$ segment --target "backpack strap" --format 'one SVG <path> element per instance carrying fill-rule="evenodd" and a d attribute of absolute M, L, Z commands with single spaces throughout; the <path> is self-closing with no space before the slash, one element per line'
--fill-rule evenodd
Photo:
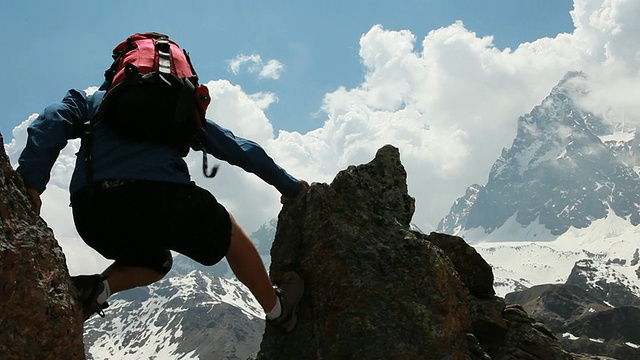
<path fill-rule="evenodd" d="M 211 178 L 215 177 L 219 168 L 219 165 L 214 165 L 212 169 L 209 172 L 208 167 L 208 163 L 207 154 L 205 150 L 203 148 L 202 152 L 203 156 L 203 162 L 202 169 L 203 173 L 206 178 Z"/>
<path fill-rule="evenodd" d="M 167 38 L 161 37 L 155 41 L 155 45 L 158 58 L 158 72 L 165 74 L 171 74 L 171 53 L 170 44 Z"/>
<path fill-rule="evenodd" d="M 89 195 L 92 196 L 94 192 L 93 163 L 92 165 L 93 134 L 93 129 L 92 118 L 83 123 L 83 135 L 81 141 L 85 151 L 85 158 L 84 156 L 85 165 L 86 183 L 87 181 L 86 187 L 89 191 Z"/>
<path fill-rule="evenodd" d="M 187 61 L 189 65 L 195 81 L 197 83 L 199 80 L 198 76 L 194 67 L 192 63 L 188 52 L 184 49 L 182 50 Z"/>
<path fill-rule="evenodd" d="M 199 111 L 196 110 L 195 106 L 197 106 L 196 99 L 194 99 L 194 95 L 196 91 L 196 89 L 192 82 L 188 79 L 178 79 L 180 84 L 179 92 L 178 96 L 178 100 L 174 117 L 174 123 L 180 123 L 184 122 L 186 118 L 196 116 L 200 116 Z M 198 117 L 198 121 L 201 122 L 201 121 Z"/>

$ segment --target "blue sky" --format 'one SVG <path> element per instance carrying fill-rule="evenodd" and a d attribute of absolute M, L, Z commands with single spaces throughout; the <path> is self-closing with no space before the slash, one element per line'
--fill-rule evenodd
<path fill-rule="evenodd" d="M 201 79 L 208 86 L 213 100 L 206 115 L 236 134 L 257 141 L 288 173 L 311 182 L 331 182 L 339 170 L 370 161 L 380 147 L 388 143 L 398 147 L 406 170 L 409 193 L 417 200 L 413 222 L 426 232 L 432 231 L 471 184 L 485 184 L 489 173 L 504 148 L 510 148 L 515 138 L 518 118 L 533 110 L 569 71 L 583 71 L 587 77 L 582 106 L 614 123 L 626 122 L 627 127 L 640 126 L 640 24 L 640 0 L 624 0 L 378 1 L 269 1 L 115 1 L 105 2 L 39 1 L 2 2 L 0 6 L 2 87 L 0 129 L 5 135 L 5 147 L 14 165 L 25 143 L 29 115 L 60 99 L 69 88 L 85 89 L 100 84 L 114 46 L 133 32 L 156 31 L 167 33 L 190 52 Z M 281 207 L 277 191 L 254 176 L 224 163 L 214 181 L 200 176 L 200 154 L 191 153 L 186 159 L 195 182 L 211 191 L 250 233 L 276 216 Z M 68 206 L 68 185 L 79 143 L 73 140 L 60 154 L 43 197 L 42 214 L 63 247 L 72 273 L 96 271 L 106 263 L 78 239 Z"/>
<path fill-rule="evenodd" d="M 60 99 L 69 88 L 86 88 L 100 83 L 104 69 L 110 64 L 110 54 L 114 45 L 133 32 L 156 31 L 167 33 L 190 52 L 195 66 L 202 80 L 227 79 L 250 93 L 266 91 L 275 93 L 279 100 L 265 111 L 275 128 L 305 132 L 322 126 L 325 117 L 319 112 L 324 94 L 342 86 L 349 88 L 356 86 L 362 81 L 364 71 L 358 54 L 360 37 L 378 23 L 388 30 L 409 30 L 419 38 L 432 30 L 453 24 L 457 20 L 462 20 L 467 29 L 481 36 L 493 35 L 496 48 L 515 48 L 520 44 L 574 30 L 569 12 L 574 5 L 571 0 L 409 1 L 384 2 L 380 1 L 191 1 L 187 2 L 142 0 L 138 1 L 15 1 L 3 0 L 0 4 L 0 30 L 3 35 L 1 41 L 5 55 L 0 58 L 0 68 L 4 69 L 2 85 L 0 129 L 8 142 L 11 130 L 31 114 Z M 286 67 L 278 80 L 260 79 L 245 73 L 231 74 L 227 62 L 241 54 L 259 54 L 263 60 L 276 59 Z"/>

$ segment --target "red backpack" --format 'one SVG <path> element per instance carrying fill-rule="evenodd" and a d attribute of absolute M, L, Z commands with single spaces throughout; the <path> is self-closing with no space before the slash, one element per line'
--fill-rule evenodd
<path fill-rule="evenodd" d="M 164 144 L 178 146 L 185 156 L 188 152 L 190 142 L 196 141 L 203 152 L 203 171 L 206 177 L 215 177 L 218 168 L 217 164 L 209 172 L 206 154 L 196 132 L 206 124 L 205 115 L 210 99 L 208 88 L 199 84 L 197 75 L 191 63 L 188 53 L 182 49 L 166 35 L 153 32 L 133 34 L 113 49 L 114 62 L 105 73 L 105 80 L 109 85 L 95 118 L 85 123 L 83 140 L 87 146 L 86 161 L 88 182 L 92 185 L 92 127 L 99 122 L 103 122 L 122 136 Z"/>
<path fill-rule="evenodd" d="M 113 53 L 114 62 L 105 73 L 105 80 L 110 84 L 98 112 L 99 120 L 104 122 L 123 135 L 169 144 L 183 144 L 194 132 L 205 124 L 205 114 L 210 101 L 209 93 L 206 86 L 198 84 L 198 78 L 187 52 L 183 50 L 167 36 L 159 33 L 150 32 L 133 34 L 114 48 Z"/>

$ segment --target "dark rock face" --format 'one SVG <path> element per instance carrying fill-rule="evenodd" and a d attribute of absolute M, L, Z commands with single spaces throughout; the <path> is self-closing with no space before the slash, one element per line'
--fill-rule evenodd
<path fill-rule="evenodd" d="M 590 311 L 600 311 L 608 308 L 602 301 L 592 296 L 585 290 L 576 286 L 570 285 L 560 284 L 538 285 L 522 291 L 506 294 L 505 299 L 506 303 L 521 304 L 527 312 L 550 327 L 557 334 L 562 334 L 570 320 L 579 318 L 590 313 Z"/>
<path fill-rule="evenodd" d="M 573 359 L 576 360 L 616 360 L 616 359 L 609 357 L 604 356 L 600 356 L 585 354 L 573 354 Z"/>
<path fill-rule="evenodd" d="M 562 346 L 545 325 L 528 316 L 527 312 L 521 306 L 507 305 L 503 313 L 503 317 L 509 326 L 509 330 L 506 334 L 503 346 L 491 350 L 492 359 L 516 359 L 520 360 L 549 359 L 572 359 L 572 356 L 564 350 Z"/>
<path fill-rule="evenodd" d="M 530 318 L 523 309 L 507 308 L 503 300 L 494 296 L 491 268 L 477 253 L 460 238 L 434 233 L 426 235 L 409 230 L 415 201 L 407 194 L 406 176 L 397 148 L 386 146 L 379 150 L 371 163 L 350 167 L 338 174 L 331 184 L 313 184 L 306 194 L 287 203 L 281 212 L 272 253 L 271 273 L 276 282 L 279 275 L 290 269 L 298 269 L 305 275 L 305 294 L 299 306 L 297 328 L 285 335 L 267 324 L 258 359 L 544 359 L 572 359 L 550 331 Z"/>
<path fill-rule="evenodd" d="M 596 312 L 570 322 L 567 326 L 566 331 L 579 338 L 573 341 L 563 341 L 567 349 L 594 354 L 610 356 L 620 360 L 634 360 L 640 358 L 640 350 L 637 346 L 640 341 L 640 307 L 630 306 L 625 306 Z M 635 346 L 628 345 L 635 344 Z"/>
<path fill-rule="evenodd" d="M 478 341 L 484 354 L 494 359 L 571 359 L 551 331 L 541 322 L 529 316 L 521 306 L 507 305 L 504 300 L 496 296 L 492 286 L 493 274 L 490 266 L 472 247 L 465 243 L 462 238 L 438 233 L 432 233 L 424 238 L 439 246 L 451 260 L 461 279 L 470 292 L 467 301 L 471 322 L 471 333 Z"/>
<path fill-rule="evenodd" d="M 634 360 L 640 358 L 640 350 L 632 344 L 640 344 L 640 335 L 637 331 L 640 327 L 640 308 L 633 306 L 624 306 L 612 308 L 604 302 L 603 298 L 597 296 L 598 292 L 592 293 L 580 287 L 566 284 L 536 286 L 526 290 L 508 294 L 505 298 L 507 302 L 521 304 L 522 308 L 537 319 L 545 323 L 556 336 L 561 337 L 561 341 L 566 349 L 575 353 L 594 354 L 593 356 L 608 356 L 621 360 Z"/>
<path fill-rule="evenodd" d="M 566 282 L 568 284 L 572 284 L 581 287 L 603 301 L 605 301 L 614 306 L 640 306 L 640 299 L 635 293 L 640 291 L 637 286 L 633 284 L 620 274 L 617 274 L 607 266 L 602 266 L 599 268 L 595 265 L 594 261 L 585 259 L 577 262 L 571 272 Z"/>
<path fill-rule="evenodd" d="M 493 285 L 494 278 L 491 267 L 476 251 L 473 247 L 470 246 L 461 238 L 433 232 L 426 239 L 444 251 L 454 264 L 463 282 L 469 290 L 475 297 L 482 298 L 491 298 L 496 294 Z"/>
<path fill-rule="evenodd" d="M 0 357 L 5 360 L 14 359 L 84 359 L 82 336 L 83 332 L 82 316 L 75 302 L 70 295 L 71 284 L 63 253 L 52 232 L 41 218 L 35 215 L 25 194 L 25 188 L 20 177 L 10 166 L 4 150 L 0 154 L 0 215 L 2 219 L 2 230 L 0 238 Z"/>
<path fill-rule="evenodd" d="M 400 162 L 397 149 L 385 146 L 371 163 L 358 167 L 352 166 L 338 174 L 331 185 L 314 184 L 304 198 L 286 207 L 281 213 L 272 252 L 271 272 L 276 280 L 279 273 L 290 268 L 300 268 L 304 274 L 307 290 L 298 311 L 298 325 L 293 333 L 285 335 L 270 327 L 266 329 L 261 348 L 261 356 L 266 359 L 363 359 L 388 358 L 438 358 L 465 359 L 469 357 L 465 334 L 470 324 L 465 303 L 467 293 L 449 260 L 439 249 L 410 231 L 409 224 L 414 208 L 414 200 L 406 194 L 406 174 Z"/>

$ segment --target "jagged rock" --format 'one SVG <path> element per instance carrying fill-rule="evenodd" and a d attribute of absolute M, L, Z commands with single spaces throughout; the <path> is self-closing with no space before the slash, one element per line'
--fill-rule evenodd
<path fill-rule="evenodd" d="M 21 178 L 11 167 L 4 149 L 0 154 L 0 215 L 2 219 L 2 231 L 0 237 L 0 319 L 0 356 L 4 360 L 23 359 L 84 359 L 82 336 L 83 332 L 82 314 L 70 294 L 71 284 L 63 252 L 45 222 L 34 213 L 25 194 L 25 188 Z"/>
<path fill-rule="evenodd" d="M 463 282 L 473 295 L 479 298 L 491 298 L 496 294 L 493 285 L 494 278 L 491 267 L 472 246 L 469 245 L 460 237 L 433 232 L 424 238 L 442 249 L 452 261 Z"/>
<path fill-rule="evenodd" d="M 583 289 L 573 285 L 559 284 L 547 284 L 545 285 L 538 285 L 522 291 L 507 294 L 505 297 L 506 302 L 514 304 L 521 304 L 526 311 L 532 316 L 548 325 L 557 334 L 562 334 L 566 329 L 567 323 L 574 319 L 578 318 L 593 311 L 600 311 L 608 308 L 602 301 L 591 295 Z"/>
<path fill-rule="evenodd" d="M 565 284 L 570 284 L 578 286 L 584 289 L 595 297 L 614 306 L 640 306 L 640 298 L 635 293 L 640 293 L 640 289 L 622 274 L 618 272 L 611 266 L 602 264 L 596 265 L 594 260 L 587 259 L 576 262 Z"/>
<path fill-rule="evenodd" d="M 281 212 L 272 251 L 271 275 L 276 280 L 285 271 L 297 269 L 303 272 L 306 283 L 305 294 L 299 306 L 297 327 L 290 333 L 283 333 L 267 324 L 257 359 L 266 360 L 289 359 L 489 359 L 572 359 L 545 327 L 528 317 L 525 311 L 506 307 L 502 300 L 495 297 L 489 281 L 493 277 L 490 267 L 462 239 L 442 234 L 423 235 L 409 229 L 415 201 L 407 194 L 406 175 L 396 147 L 384 146 L 370 163 L 358 166 L 351 166 L 339 173 L 331 184 L 313 184 L 306 194 L 287 203 Z"/>
<path fill-rule="evenodd" d="M 473 296 L 469 296 L 467 303 L 472 321 L 472 330 L 476 337 L 487 351 L 492 352 L 503 345 L 506 334 L 510 329 L 503 315 L 506 305 L 502 299 L 495 297 L 488 299 L 479 299 Z"/>
<path fill-rule="evenodd" d="M 306 283 L 306 292 L 299 307 L 297 328 L 291 334 L 282 334 L 268 325 L 261 346 L 260 359 L 316 359 L 445 358 L 460 359 L 471 358 L 466 343 L 466 333 L 470 325 L 465 299 L 468 294 L 449 260 L 440 249 L 411 232 L 409 228 L 415 201 L 407 194 L 405 173 L 397 148 L 386 146 L 379 150 L 372 162 L 340 172 L 331 184 L 313 184 L 305 196 L 285 206 L 280 216 L 272 253 L 271 273 L 275 276 L 292 267 L 302 269 Z"/>
<path fill-rule="evenodd" d="M 640 325 L 640 308 L 631 306 L 612 308 L 592 293 L 574 285 L 562 284 L 550 284 L 536 286 L 526 290 L 508 294 L 505 298 L 507 302 L 521 304 L 522 308 L 538 320 L 544 322 L 560 341 L 567 350 L 572 352 L 594 354 L 601 356 L 610 356 L 620 360 L 634 360 L 640 358 L 640 349 L 636 348 L 640 341 L 640 334 L 636 333 Z"/>
<path fill-rule="evenodd" d="M 568 324 L 566 331 L 578 339 L 564 341 L 565 347 L 570 350 L 609 356 L 622 360 L 635 360 L 640 358 L 640 332 L 640 307 L 630 306 L 624 306 L 591 313 Z"/>
<path fill-rule="evenodd" d="M 492 285 L 493 281 L 493 274 L 490 265 L 469 245 L 460 237 L 433 232 L 427 236 L 421 236 L 441 248 L 450 259 L 464 284 L 469 289 L 471 294 L 467 299 L 467 306 L 469 310 L 472 326 L 471 331 L 482 347 L 486 355 L 494 359 L 570 359 L 571 357 L 563 348 L 551 330 L 543 323 L 531 317 L 523 307 L 507 305 L 504 300 L 496 296 Z"/>
<path fill-rule="evenodd" d="M 572 359 L 572 355 L 565 351 L 561 344 L 545 326 L 529 316 L 523 308 L 518 305 L 507 305 L 503 313 L 510 330 L 506 333 L 505 340 L 506 345 L 490 353 L 493 359 L 512 360 L 541 360 L 564 359 L 568 360 Z"/>

